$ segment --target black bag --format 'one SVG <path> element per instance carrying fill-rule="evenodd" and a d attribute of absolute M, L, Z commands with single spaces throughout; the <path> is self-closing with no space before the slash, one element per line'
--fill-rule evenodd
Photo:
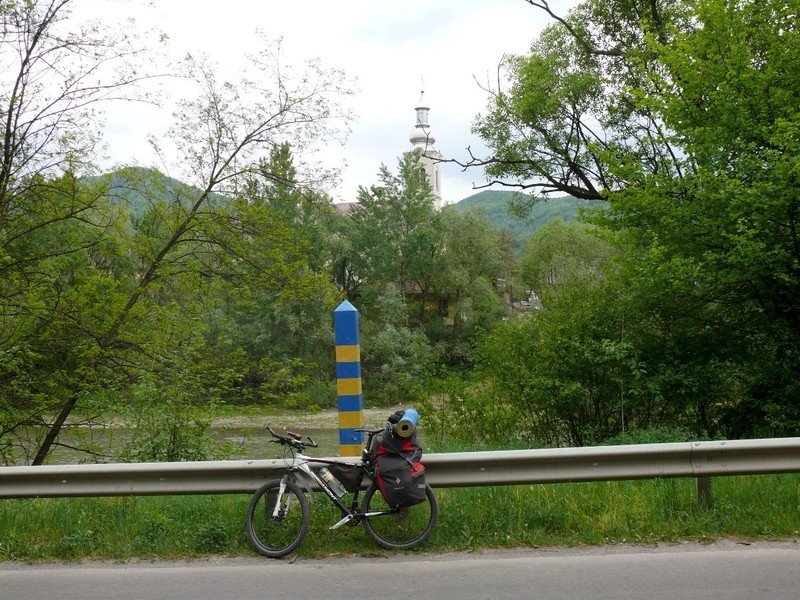
<path fill-rule="evenodd" d="M 395 433 L 393 425 L 389 424 L 379 436 L 381 436 L 379 442 L 376 446 L 376 456 L 379 457 L 383 455 L 398 455 L 405 456 L 413 461 L 419 461 L 422 455 L 422 449 L 415 432 L 409 437 L 405 438 L 401 437 Z"/>
<path fill-rule="evenodd" d="M 389 506 L 398 508 L 407 507 L 423 502 L 426 498 L 425 469 L 421 462 L 412 460 L 402 456 L 390 454 L 385 454 L 377 457 L 377 482 L 382 495 Z"/>
<path fill-rule="evenodd" d="M 364 456 L 371 464 L 376 464 L 377 457 L 386 454 L 404 455 L 416 461 L 420 460 L 422 453 L 422 449 L 417 438 L 416 431 L 410 438 L 402 438 L 394 433 L 394 426 L 397 420 L 392 421 L 398 414 L 402 416 L 403 411 L 397 411 L 389 420 L 383 431 L 376 434 L 372 437 L 369 447 L 365 448 Z"/>
<path fill-rule="evenodd" d="M 423 502 L 426 498 L 425 469 L 421 462 L 422 450 L 415 431 L 410 437 L 404 438 L 395 433 L 394 426 L 402 417 L 402 411 L 398 411 L 390 417 L 384 431 L 376 437 L 377 441 L 374 445 L 377 483 L 387 504 L 393 507 L 407 507 Z"/>
<path fill-rule="evenodd" d="M 361 470 L 358 466 L 354 465 L 339 463 L 333 463 L 328 465 L 329 470 L 338 481 L 342 483 L 346 491 L 350 492 L 354 492 L 360 489 L 362 481 L 363 475 Z"/>

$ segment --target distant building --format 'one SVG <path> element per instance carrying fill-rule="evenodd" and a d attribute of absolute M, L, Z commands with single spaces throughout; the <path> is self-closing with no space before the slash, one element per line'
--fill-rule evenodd
<path fill-rule="evenodd" d="M 346 215 L 350 212 L 352 208 L 360 204 L 357 202 L 340 202 L 342 203 L 337 203 L 333 205 L 335 210 L 340 213 Z"/>
<path fill-rule="evenodd" d="M 430 108 L 424 105 L 424 89 L 420 94 L 419 106 L 415 107 L 416 115 L 416 123 L 409 137 L 412 146 L 411 150 L 420 150 L 422 155 L 421 161 L 432 190 L 433 205 L 435 210 L 439 210 L 442 206 L 441 183 L 441 163 L 442 155 L 434 146 L 436 140 L 431 131 L 428 115 Z M 346 215 L 360 203 L 356 202 L 343 202 L 334 204 L 334 208 L 338 212 Z"/>
<path fill-rule="evenodd" d="M 420 97 L 419 105 L 415 108 L 416 114 L 416 124 L 409 137 L 412 147 L 412 151 L 419 149 L 422 154 L 421 161 L 426 172 L 431 187 L 435 210 L 439 210 L 442 206 L 441 185 L 441 163 L 442 155 L 434 146 L 436 140 L 431 131 L 428 115 L 430 109 L 424 103 L 424 89 Z"/>

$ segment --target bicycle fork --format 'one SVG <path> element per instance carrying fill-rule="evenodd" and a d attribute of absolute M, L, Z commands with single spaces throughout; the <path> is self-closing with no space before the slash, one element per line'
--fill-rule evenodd
<path fill-rule="evenodd" d="M 286 495 L 286 501 L 285 506 L 282 505 L 284 496 L 286 491 L 286 487 L 287 477 L 281 478 L 279 488 L 275 497 L 274 506 L 270 506 L 269 502 L 266 503 L 265 508 L 268 517 L 277 520 L 281 519 L 287 515 L 289 510 L 293 495 L 291 494 Z"/>

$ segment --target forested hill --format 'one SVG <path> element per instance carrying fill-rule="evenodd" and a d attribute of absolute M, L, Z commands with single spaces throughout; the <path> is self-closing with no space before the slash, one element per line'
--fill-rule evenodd
<path fill-rule="evenodd" d="M 462 212 L 475 208 L 482 209 L 493 225 L 499 228 L 510 230 L 514 237 L 522 241 L 526 240 L 536 231 L 553 219 L 558 218 L 568 223 L 576 221 L 580 209 L 596 206 L 596 202 L 577 199 L 571 196 L 565 196 L 539 200 L 528 219 L 520 219 L 508 213 L 508 202 L 517 192 L 502 190 L 484 190 L 466 198 L 455 204 L 456 209 Z"/>
<path fill-rule="evenodd" d="M 481 210 L 495 227 L 508 230 L 518 242 L 518 247 L 521 251 L 531 235 L 552 220 L 558 218 L 567 223 L 576 221 L 581 208 L 596 206 L 595 202 L 580 200 L 570 196 L 564 196 L 539 200 L 529 218 L 521 219 L 508 213 L 508 202 L 517 193 L 505 190 L 483 190 L 452 205 L 461 213 L 477 208 Z M 141 215 L 149 205 L 162 201 L 192 198 L 196 198 L 202 191 L 154 170 L 137 167 L 130 167 L 105 175 L 111 178 L 110 191 L 113 197 L 127 202 L 133 214 Z M 224 195 L 212 194 L 212 202 L 218 204 L 225 201 Z M 91 181 L 99 178 L 86 178 Z"/>
<path fill-rule="evenodd" d="M 126 167 L 99 177 L 87 177 L 86 181 L 90 183 L 104 181 L 105 185 L 109 185 L 109 194 L 118 201 L 126 202 L 133 215 L 141 216 L 148 207 L 158 203 L 171 201 L 192 202 L 203 192 L 195 187 L 163 174 L 156 170 L 142 167 Z M 225 197 L 216 193 L 210 193 L 211 203 L 218 205 L 228 201 Z"/>
<path fill-rule="evenodd" d="M 563 196 L 538 201 L 531 216 L 526 219 L 520 219 L 508 213 L 508 202 L 517 193 L 505 190 L 483 190 L 452 205 L 462 213 L 474 208 L 482 210 L 495 227 L 509 230 L 516 239 L 525 240 L 533 233 L 554 219 L 560 219 L 566 223 L 574 222 L 577 218 L 579 209 L 595 206 L 595 202 L 580 200 L 571 196 Z M 134 214 L 140 214 L 151 204 L 160 200 L 174 200 L 180 198 L 194 198 L 202 192 L 196 188 L 155 170 L 139 167 L 127 167 L 101 177 L 86 177 L 87 181 L 96 181 L 102 178 L 111 178 L 110 193 L 116 198 L 127 201 Z M 217 202 L 225 201 L 223 195 L 212 193 L 212 201 Z"/>

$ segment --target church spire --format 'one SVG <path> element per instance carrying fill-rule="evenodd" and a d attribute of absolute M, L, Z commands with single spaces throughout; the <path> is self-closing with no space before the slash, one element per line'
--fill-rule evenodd
<path fill-rule="evenodd" d="M 436 140 L 431 131 L 429 120 L 429 108 L 426 104 L 424 98 L 424 85 L 420 95 L 420 99 L 416 108 L 416 124 L 409 137 L 413 150 L 420 149 L 422 156 L 421 161 L 428 177 L 428 181 L 431 186 L 434 203 L 434 208 L 439 209 L 442 203 L 441 194 L 441 184 L 440 163 L 442 155 L 434 146 Z"/>
<path fill-rule="evenodd" d="M 425 105 L 424 96 L 424 90 L 421 90 L 418 105 L 415 109 L 416 113 L 416 125 L 409 138 L 413 146 L 421 148 L 424 152 L 433 147 L 435 140 L 430 130 L 429 119 L 428 115 L 430 108 Z"/>

